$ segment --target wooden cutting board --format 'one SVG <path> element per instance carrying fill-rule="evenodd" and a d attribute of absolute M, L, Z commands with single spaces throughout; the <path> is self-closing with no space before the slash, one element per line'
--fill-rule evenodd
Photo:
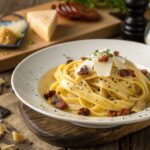
<path fill-rule="evenodd" d="M 33 52 L 49 46 L 55 44 L 63 42 L 68 41 L 79 39 L 100 38 L 102 38 L 111 37 L 111 36 L 119 33 L 121 28 L 121 21 L 118 19 L 108 14 L 108 12 L 101 10 L 99 10 L 100 15 L 101 17 L 100 21 L 96 22 L 89 22 L 91 23 L 80 21 L 71 21 L 59 15 L 58 17 L 58 21 L 57 32 L 55 32 L 51 42 L 47 42 L 42 39 L 35 33 L 34 33 L 32 29 L 29 29 L 27 36 L 23 45 L 23 46 L 16 50 L 0 49 L 0 71 L 3 71 L 14 67 L 25 57 Z M 26 17 L 26 13 L 29 11 L 50 9 L 52 4 L 57 4 L 57 2 L 51 2 L 49 3 L 45 3 L 45 4 L 29 8 L 19 11 L 15 12 L 17 13 L 25 17 Z M 13 18 L 12 16 L 8 16 L 3 19 L 7 19 L 12 20 Z M 28 42 L 32 40 L 33 44 L 31 46 Z"/>
<path fill-rule="evenodd" d="M 136 132 L 150 125 L 150 120 L 145 121 L 137 123 L 127 125 L 117 126 L 112 128 L 98 129 L 86 128 L 75 125 L 70 123 L 71 122 L 66 122 L 47 117 L 43 115 L 36 112 L 23 104 L 20 104 L 20 110 L 22 117 L 28 128 L 40 138 L 49 143 L 56 146 L 67 147 L 72 147 L 76 148 L 87 147 L 99 146 L 102 144 L 108 143 L 119 139 L 122 137 L 134 132 Z"/>

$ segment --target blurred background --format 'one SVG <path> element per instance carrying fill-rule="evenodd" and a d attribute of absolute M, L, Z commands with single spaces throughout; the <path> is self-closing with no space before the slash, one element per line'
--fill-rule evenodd
<path fill-rule="evenodd" d="M 51 1 L 53 0 L 0 0 L 0 15 L 2 15 L 8 12 L 12 12 L 16 10 L 17 10 L 31 6 L 33 6 L 35 4 L 40 4 Z M 12 6 L 14 7 L 11 7 Z"/>
<path fill-rule="evenodd" d="M 109 12 L 113 14 L 122 19 L 124 19 L 124 15 L 125 17 L 127 13 L 127 9 L 125 5 L 125 1 L 123 0 L 66 0 L 64 1 L 73 2 L 79 2 L 85 4 L 90 7 L 95 8 L 104 9 L 108 9 Z M 4 15 L 11 12 L 22 9 L 22 8 L 26 8 L 30 6 L 33 6 L 37 4 L 41 4 L 47 2 L 54 1 L 52 0 L 0 0 L 0 16 Z M 150 15 L 145 16 L 150 20 Z M 149 1 L 150 3 L 150 0 L 146 0 Z M 58 0 L 60 1 L 62 0 Z M 150 8 L 150 5 L 149 6 Z"/>

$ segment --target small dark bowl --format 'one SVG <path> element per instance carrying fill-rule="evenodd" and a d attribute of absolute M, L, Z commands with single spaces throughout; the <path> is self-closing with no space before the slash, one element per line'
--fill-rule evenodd
<path fill-rule="evenodd" d="M 23 36 L 19 38 L 15 44 L 6 44 L 8 45 L 4 44 L 0 44 L 0 48 L 4 48 L 11 49 L 19 48 L 23 43 L 25 37 L 29 27 L 28 23 L 26 22 L 27 25 L 25 29 L 22 34 Z M 8 20 L 0 20 L 0 26 L 5 26 L 6 24 L 6 26 L 12 23 L 12 21 Z M 17 17 L 17 18 L 22 20 L 23 19 L 24 21 L 24 17 L 18 14 L 14 14 L 16 13 L 12 14 L 13 16 Z"/>

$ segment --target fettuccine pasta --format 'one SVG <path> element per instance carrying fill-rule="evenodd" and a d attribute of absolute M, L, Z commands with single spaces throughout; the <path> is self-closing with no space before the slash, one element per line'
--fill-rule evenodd
<path fill-rule="evenodd" d="M 54 72 L 55 81 L 50 87 L 49 91 L 52 91 L 47 95 L 47 101 L 52 104 L 53 104 L 58 108 L 68 112 L 77 114 L 82 115 L 87 115 L 100 117 L 107 116 L 116 116 L 127 115 L 134 112 L 138 112 L 142 110 L 149 105 L 150 99 L 150 81 L 147 76 L 142 73 L 132 62 L 120 56 L 118 52 L 115 51 L 112 55 L 109 50 L 100 51 L 96 50 L 89 57 L 83 58 L 79 60 L 73 61 L 68 64 L 63 64 L 59 65 L 55 73 Z"/>

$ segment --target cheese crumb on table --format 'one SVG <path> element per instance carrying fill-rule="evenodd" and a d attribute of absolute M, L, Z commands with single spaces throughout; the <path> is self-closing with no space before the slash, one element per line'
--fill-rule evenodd
<path fill-rule="evenodd" d="M 13 138 L 13 140 L 18 143 L 24 142 L 26 140 L 24 136 L 18 132 L 14 131 L 12 132 Z"/>
<path fill-rule="evenodd" d="M 2 123 L 0 123 L 0 137 L 4 135 L 4 133 L 8 132 L 6 125 Z"/>
<path fill-rule="evenodd" d="M 4 80 L 0 78 L 0 85 L 4 83 L 6 82 Z"/>
<path fill-rule="evenodd" d="M 53 35 L 57 25 L 57 11 L 55 10 L 42 10 L 44 11 L 40 10 L 42 11 L 38 11 L 28 12 L 27 15 L 27 21 L 28 21 L 31 28 L 42 38 L 46 41 L 50 41 L 52 37 L 52 35 Z"/>
<path fill-rule="evenodd" d="M 4 129 L 0 124 L 0 138 L 4 133 Z"/>
<path fill-rule="evenodd" d="M 6 144 L 2 144 L 0 147 L 1 150 L 16 150 L 16 148 L 15 144 L 8 144 L 10 145 Z"/>

